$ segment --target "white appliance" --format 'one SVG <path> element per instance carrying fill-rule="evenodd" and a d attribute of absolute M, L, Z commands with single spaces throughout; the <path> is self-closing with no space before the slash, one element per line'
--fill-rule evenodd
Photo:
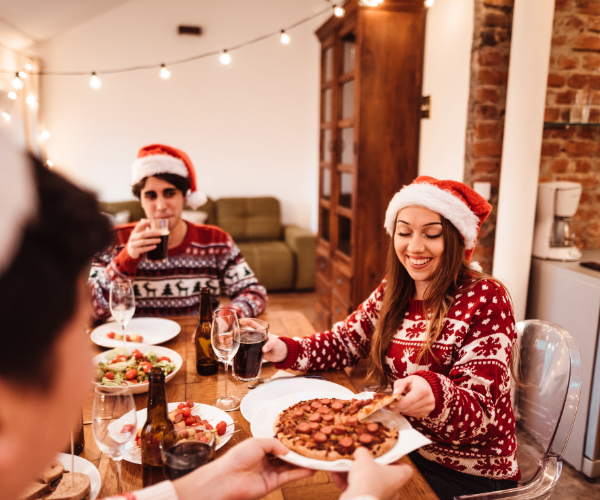
<path fill-rule="evenodd" d="M 559 182 L 542 183 L 538 184 L 538 191 L 533 246 L 533 256 L 542 259 L 562 261 L 577 261 L 581 259 L 582 254 L 575 246 L 575 236 L 572 224 L 572 218 L 577 210 L 583 186 L 577 183 L 563 181 Z"/>

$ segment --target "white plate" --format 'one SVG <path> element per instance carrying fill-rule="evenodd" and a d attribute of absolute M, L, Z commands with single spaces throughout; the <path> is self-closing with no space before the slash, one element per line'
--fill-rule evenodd
<path fill-rule="evenodd" d="M 134 318 L 128 324 L 126 330 L 126 334 L 137 334 L 142 335 L 144 344 L 151 345 L 161 344 L 177 336 L 181 330 L 180 325 L 173 321 L 161 318 Z M 91 334 L 91 340 L 98 345 L 110 348 L 121 347 L 124 343 L 120 340 L 109 339 L 106 334 L 110 332 L 122 333 L 122 327 L 115 320 L 101 325 L 94 329 Z M 137 342 L 131 342 L 127 345 L 137 345 Z"/>
<path fill-rule="evenodd" d="M 251 429 L 254 437 L 265 438 L 270 438 L 274 436 L 274 422 L 279 413 L 292 405 L 301 401 L 325 397 L 339 399 L 370 399 L 374 393 L 364 393 L 341 397 L 339 393 L 323 391 L 314 391 L 287 395 L 271 401 L 261 408 L 257 413 L 251 423 Z M 431 444 L 430 440 L 414 429 L 404 417 L 400 416 L 399 437 L 394 447 L 386 453 L 375 459 L 377 463 L 385 465 L 395 462 L 403 456 L 423 446 Z M 286 455 L 278 457 L 283 460 L 298 466 L 318 470 L 323 470 L 333 472 L 348 472 L 353 462 L 347 459 L 332 461 L 319 460 L 306 457 L 290 450 Z"/>
<path fill-rule="evenodd" d="M 172 379 L 181 368 L 183 363 L 181 356 L 176 352 L 168 348 L 157 346 L 151 346 L 143 344 L 137 344 L 132 348 L 137 348 L 143 354 L 152 351 L 156 353 L 158 357 L 167 356 L 176 367 L 174 371 L 167 375 L 165 381 L 168 382 Z M 128 384 L 133 394 L 147 393 L 149 384 L 147 382 L 140 384 Z M 92 360 L 95 367 L 97 366 L 100 361 L 105 361 L 105 357 L 108 351 L 95 356 Z M 114 387 L 106 386 L 105 388 L 109 390 L 115 390 L 119 387 Z M 96 385 L 100 385 L 97 382 Z"/>
<path fill-rule="evenodd" d="M 81 473 L 88 475 L 90 477 L 91 487 L 91 491 L 89 500 L 95 500 L 100 490 L 101 484 L 101 477 L 97 468 L 90 462 L 82 457 L 76 456 L 74 458 L 74 470 L 71 471 L 71 454 L 59 453 L 56 457 L 57 460 L 61 462 L 66 471 Z"/>
<path fill-rule="evenodd" d="M 283 379 L 263 384 L 252 390 L 244 397 L 241 403 L 240 410 L 242 414 L 247 421 L 251 422 L 260 408 L 264 406 L 266 402 L 280 397 L 284 395 L 309 391 L 327 391 L 352 395 L 352 391 L 338 384 L 323 380 L 304 378 Z"/>
<path fill-rule="evenodd" d="M 215 407 L 209 405 L 202 404 L 193 411 L 191 415 L 197 415 L 201 416 L 203 420 L 212 420 L 210 423 L 214 428 L 219 421 L 225 421 L 228 425 L 233 423 L 233 420 L 229 414 Z M 122 458 L 135 464 L 141 464 L 141 450 L 136 447 Z M 137 410 L 137 429 L 141 428 L 147 420 L 147 409 Z M 231 438 L 231 433 L 235 430 L 233 426 L 229 426 L 227 430 L 228 435 L 220 437 L 220 441 L 215 450 L 217 450 L 224 446 Z M 179 403 L 168 403 L 168 411 L 175 409 Z M 199 403 L 195 403 L 197 406 Z"/>

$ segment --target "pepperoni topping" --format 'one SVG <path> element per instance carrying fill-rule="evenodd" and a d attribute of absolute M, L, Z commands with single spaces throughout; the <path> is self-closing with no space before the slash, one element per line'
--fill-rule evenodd
<path fill-rule="evenodd" d="M 339 425 L 333 425 L 333 432 L 338 435 L 344 434 L 346 431 L 345 427 L 342 425 L 337 424 Z"/>
<path fill-rule="evenodd" d="M 339 442 L 340 446 L 347 448 L 351 447 L 354 443 L 353 439 L 352 438 L 347 436 L 347 437 L 342 438 Z"/>
<path fill-rule="evenodd" d="M 330 435 L 333 431 L 332 427 L 330 426 L 326 426 L 321 429 L 321 432 L 326 435 Z"/>
<path fill-rule="evenodd" d="M 317 413 L 318 412 L 322 414 L 329 414 L 329 408 L 325 406 L 321 406 L 321 407 L 317 409 Z"/>
<path fill-rule="evenodd" d="M 317 409 L 321 407 L 323 405 L 317 401 L 313 401 L 310 406 L 315 409 Z"/>
<path fill-rule="evenodd" d="M 369 423 L 367 426 L 367 431 L 372 434 L 377 432 L 379 429 L 379 425 L 376 423 Z"/>
<path fill-rule="evenodd" d="M 318 430 L 320 427 L 318 423 L 312 422 L 309 425 L 310 429 L 314 431 L 314 430 Z"/>
<path fill-rule="evenodd" d="M 361 407 L 361 406 L 360 402 L 354 402 L 356 403 L 352 403 L 352 404 L 347 411 L 348 414 L 352 414 L 358 411 Z"/>
<path fill-rule="evenodd" d="M 302 408 L 303 411 L 308 413 L 312 411 L 311 407 L 308 405 L 304 405 Z"/>
<path fill-rule="evenodd" d="M 334 420 L 334 416 L 329 414 L 325 414 L 327 415 L 323 415 L 322 419 L 326 422 L 332 422 Z"/>
<path fill-rule="evenodd" d="M 359 436 L 359 441 L 363 444 L 370 444 L 373 440 L 374 439 L 372 435 L 370 434 L 365 433 Z"/>
<path fill-rule="evenodd" d="M 331 402 L 331 400 L 327 398 L 325 398 L 320 400 L 320 403 L 324 405 L 329 405 Z"/>
<path fill-rule="evenodd" d="M 314 422 L 321 422 L 322 417 L 321 416 L 319 413 L 315 413 L 309 417 L 309 421 Z"/>
<path fill-rule="evenodd" d="M 354 426 L 358 424 L 358 418 L 356 417 L 347 417 L 345 423 L 350 426 Z M 311 419 L 312 421 L 312 416 Z"/>
<path fill-rule="evenodd" d="M 383 399 L 381 398 L 385 397 L 385 394 L 381 393 L 376 393 L 375 395 L 374 393 L 373 399 L 377 400 L 379 399 Z"/>
<path fill-rule="evenodd" d="M 299 424 L 297 428 L 298 432 L 302 433 L 306 433 L 306 434 L 310 433 L 310 427 L 308 423 L 304 422 L 303 422 Z"/>
<path fill-rule="evenodd" d="M 331 405 L 332 410 L 338 412 L 342 410 L 344 405 L 340 402 L 336 402 Z"/>
<path fill-rule="evenodd" d="M 324 433 L 320 432 L 316 432 L 313 437 L 316 442 L 319 443 L 323 443 L 327 441 L 327 437 Z"/>
<path fill-rule="evenodd" d="M 293 418 L 295 419 L 299 419 L 303 417 L 304 416 L 304 412 L 301 410 L 294 410 L 292 413 Z"/>

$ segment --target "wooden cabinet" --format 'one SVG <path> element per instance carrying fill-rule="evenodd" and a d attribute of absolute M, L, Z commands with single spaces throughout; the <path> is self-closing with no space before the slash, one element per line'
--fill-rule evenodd
<path fill-rule="evenodd" d="M 331 328 L 331 323 L 343 319 L 377 287 L 384 275 L 389 239 L 383 227 L 385 214 L 389 201 L 398 190 L 417 176 L 425 18 L 424 0 L 387 0 L 375 8 L 358 6 L 358 0 L 348 0 L 344 5 L 346 13 L 343 18 L 331 17 L 316 32 L 321 44 L 320 157 L 319 180 L 319 231 L 317 266 L 320 327 Z"/>

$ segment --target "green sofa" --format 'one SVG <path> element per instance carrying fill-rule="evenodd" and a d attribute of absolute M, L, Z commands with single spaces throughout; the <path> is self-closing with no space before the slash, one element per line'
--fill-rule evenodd
<path fill-rule="evenodd" d="M 209 199 L 206 204 L 195 211 L 206 213 L 205 223 L 218 226 L 230 234 L 261 283 L 268 291 L 289 290 L 311 290 L 315 288 L 316 268 L 316 236 L 308 231 L 293 225 L 281 225 L 280 201 L 272 197 L 257 197 L 253 198 L 222 198 L 215 201 Z M 115 214 L 126 210 L 130 212 L 130 221 L 137 221 L 145 215 L 138 200 L 131 201 L 114 203 L 101 203 L 101 210 L 107 213 Z"/>

